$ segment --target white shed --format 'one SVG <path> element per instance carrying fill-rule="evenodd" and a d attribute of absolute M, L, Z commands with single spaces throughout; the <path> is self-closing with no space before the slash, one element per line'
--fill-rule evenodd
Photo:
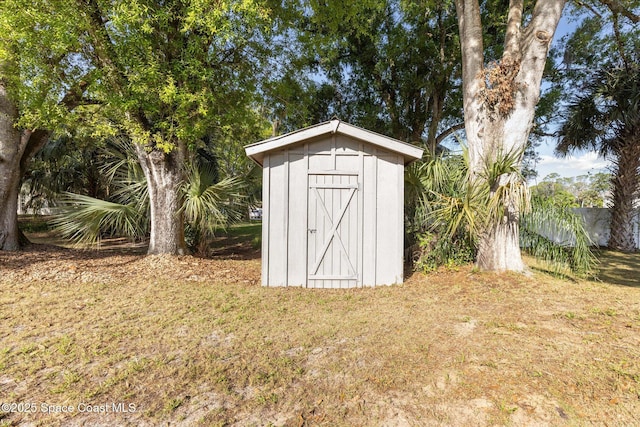
<path fill-rule="evenodd" d="M 313 288 L 346 288 L 394 284 L 403 282 L 404 165 L 422 157 L 423 149 L 337 120 L 332 120 L 281 136 L 268 139 L 245 147 L 246 154 L 263 167 L 262 268 L 262 285 L 267 286 L 301 286 Z"/>

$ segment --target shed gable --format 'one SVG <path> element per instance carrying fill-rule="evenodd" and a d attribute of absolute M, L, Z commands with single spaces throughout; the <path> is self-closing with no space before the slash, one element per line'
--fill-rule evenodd
<path fill-rule="evenodd" d="M 265 153 L 298 145 L 302 142 L 306 142 L 320 138 L 333 135 L 345 137 L 349 140 L 361 142 L 402 156 L 405 165 L 422 157 L 423 149 L 389 137 L 354 126 L 336 119 L 329 121 L 284 135 L 268 139 L 245 147 L 246 154 L 262 166 Z M 345 150 L 349 149 L 348 145 L 339 143 Z"/>

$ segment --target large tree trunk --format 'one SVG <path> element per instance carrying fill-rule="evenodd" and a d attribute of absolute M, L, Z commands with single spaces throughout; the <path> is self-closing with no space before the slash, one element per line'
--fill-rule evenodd
<path fill-rule="evenodd" d="M 509 176 L 499 177 L 495 183 L 486 182 L 485 168 L 499 157 L 515 153 L 524 153 L 539 97 L 542 76 L 550 43 L 564 8 L 565 0 L 537 0 L 530 22 L 523 29 L 523 0 L 510 0 L 503 56 L 499 63 L 485 69 L 484 62 L 479 0 L 455 0 L 461 41 L 463 73 L 463 99 L 465 126 L 469 153 L 470 179 L 474 182 L 487 185 L 512 185 L 515 181 Z M 520 205 L 505 200 L 504 215 L 489 222 L 480 233 L 477 264 L 480 269 L 495 271 L 524 271 L 525 267 L 521 256 L 519 244 L 519 229 Z M 497 188 L 491 188 L 493 194 Z"/>
<path fill-rule="evenodd" d="M 0 75 L 0 250 L 19 250 L 20 244 L 17 216 L 17 207 L 20 182 L 20 160 L 22 156 L 22 152 L 20 132 L 14 125 L 18 114 L 18 110 L 8 95 L 4 81 Z"/>
<path fill-rule="evenodd" d="M 48 131 L 35 131 L 24 130 L 20 132 L 13 125 L 14 121 L 9 121 L 4 113 L 3 97 L 0 93 L 0 203 L 0 250 L 15 251 L 30 242 L 20 231 L 18 227 L 18 198 L 22 180 L 30 160 L 48 141 L 49 135 Z"/>
<path fill-rule="evenodd" d="M 18 198 L 22 179 L 27 170 L 29 162 L 42 148 L 49 141 L 50 131 L 41 129 L 30 130 L 26 129 L 20 130 L 15 126 L 19 115 L 18 108 L 12 100 L 9 93 L 4 73 L 9 67 L 10 63 L 0 63 L 0 250 L 17 250 L 26 243 L 28 243 L 28 239 L 19 231 L 17 218 Z M 88 85 L 88 81 L 81 81 L 67 92 L 59 103 L 70 110 L 79 105 L 83 92 Z"/>
<path fill-rule="evenodd" d="M 145 175 L 148 187 L 150 208 L 150 219 L 151 227 L 148 254 L 162 254 L 183 255 L 187 253 L 184 232 L 184 217 L 181 210 L 182 200 L 180 193 L 180 187 L 184 178 L 184 171 L 185 149 L 178 148 L 168 154 L 155 150 L 148 152 L 141 145 L 136 145 L 137 154 Z"/>
<path fill-rule="evenodd" d="M 477 260 L 477 264 L 482 270 L 497 271 L 516 271 L 521 272 L 525 270 L 525 266 L 523 262 L 519 245 L 519 223 L 517 218 L 509 218 L 516 215 L 518 210 L 515 210 L 504 217 L 502 222 L 490 225 L 488 229 L 483 232 L 479 243 Z"/>
<path fill-rule="evenodd" d="M 526 267 L 522 259 L 519 241 L 519 231 L 520 207 L 514 199 L 508 197 L 501 200 L 501 206 L 504 214 L 500 217 L 491 217 L 494 213 L 489 213 L 491 218 L 480 233 L 479 238 L 478 252 L 476 264 L 481 270 L 496 271 L 514 271 L 521 272 L 525 271 Z M 523 153 L 526 142 L 527 136 L 519 135 L 525 139 L 521 146 L 513 136 L 522 131 L 522 123 L 495 117 L 486 123 L 482 135 L 486 142 L 483 147 L 483 158 L 474 160 L 479 168 L 475 172 L 475 179 L 484 181 L 487 177 L 487 173 L 485 164 L 497 161 L 500 156 L 504 156 L 514 153 Z M 512 188 L 506 192 L 517 191 L 518 186 L 525 185 L 518 176 L 511 174 L 504 174 L 498 177 L 492 177 L 496 181 L 479 185 L 490 185 L 490 197 L 494 198 L 501 188 Z M 533 106 L 530 113 L 529 124 L 533 119 Z M 507 146 L 508 142 L 513 145 Z"/>
<path fill-rule="evenodd" d="M 20 249 L 20 238 L 18 228 L 18 193 L 20 189 L 20 155 L 18 151 L 20 147 L 20 133 L 13 126 L 14 121 L 10 119 L 5 108 L 5 96 L 0 92 L 0 250 L 7 251 L 15 251 Z M 0 85 L 0 91 L 4 89 Z"/>
<path fill-rule="evenodd" d="M 616 151 L 615 172 L 613 179 L 613 206 L 611 210 L 611 215 L 609 248 L 624 252 L 634 252 L 637 248 L 635 237 L 633 221 L 635 214 L 634 203 L 638 195 L 638 187 L 640 183 L 640 141 L 635 141 L 633 137 L 626 143 L 621 140 Z"/>

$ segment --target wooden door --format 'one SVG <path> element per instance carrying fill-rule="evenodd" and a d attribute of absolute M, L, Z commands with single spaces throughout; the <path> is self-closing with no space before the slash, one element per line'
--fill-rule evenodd
<path fill-rule="evenodd" d="M 358 173 L 337 173 L 315 174 L 309 173 L 308 202 L 308 249 L 307 256 L 308 270 L 308 287 L 352 287 L 357 286 L 359 277 L 358 264 L 358 254 L 361 250 L 358 237 L 358 228 L 361 223 L 359 216 L 361 212 L 358 208 Z"/>

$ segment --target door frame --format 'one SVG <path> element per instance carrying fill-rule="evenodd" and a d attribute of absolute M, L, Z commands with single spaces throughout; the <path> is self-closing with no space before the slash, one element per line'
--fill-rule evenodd
<path fill-rule="evenodd" d="M 334 280 L 355 281 L 357 287 L 361 286 L 362 274 L 361 252 L 363 251 L 361 230 L 364 219 L 364 211 L 362 205 L 362 176 L 361 171 L 355 170 L 307 170 L 307 216 L 305 233 L 306 237 L 306 254 L 305 258 L 306 268 L 306 288 L 312 287 L 312 281 L 327 280 Z M 331 233 L 326 233 L 326 242 L 323 242 L 322 255 L 319 259 L 311 260 L 309 250 L 311 229 L 309 202 L 311 197 L 315 197 L 318 202 L 322 203 L 323 216 L 329 215 L 317 189 L 318 188 L 351 189 L 345 205 L 341 206 L 338 213 L 339 219 L 335 225 L 335 218 L 328 216 L 332 227 Z M 329 250 L 331 243 L 337 236 L 342 250 L 354 274 L 348 277 L 336 276 L 326 276 L 314 277 L 310 270 L 318 270 Z M 353 203 L 355 203 L 355 208 L 357 228 L 356 233 L 356 253 L 352 255 L 354 259 L 352 260 L 337 231 L 349 208 L 353 209 Z M 356 178 L 356 183 L 346 184 L 311 184 L 311 175 L 318 176 L 352 176 Z M 317 193 L 312 195 L 312 191 Z"/>

